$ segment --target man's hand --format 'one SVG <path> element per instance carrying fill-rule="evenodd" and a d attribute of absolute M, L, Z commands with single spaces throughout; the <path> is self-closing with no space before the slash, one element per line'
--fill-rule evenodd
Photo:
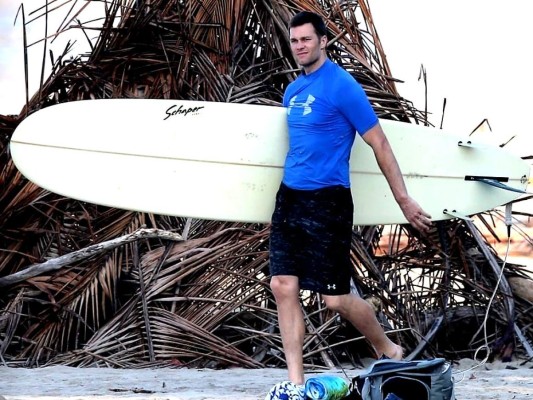
<path fill-rule="evenodd" d="M 418 230 L 423 233 L 427 233 L 430 229 L 432 225 L 431 216 L 423 210 L 420 206 L 415 200 L 408 196 L 404 202 L 398 203 L 404 215 L 410 224 Z"/>

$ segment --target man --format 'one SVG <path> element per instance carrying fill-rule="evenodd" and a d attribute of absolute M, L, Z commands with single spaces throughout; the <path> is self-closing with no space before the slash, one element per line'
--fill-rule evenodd
<path fill-rule="evenodd" d="M 349 156 L 356 132 L 372 147 L 379 166 L 387 180 L 394 196 L 408 221 L 423 233 L 431 226 L 430 217 L 408 194 L 397 162 L 388 141 L 362 88 L 348 73 L 329 59 L 326 54 L 327 32 L 322 17 L 310 12 L 301 12 L 293 17 L 290 24 L 290 42 L 293 55 L 302 68 L 302 74 L 286 88 L 283 103 L 287 108 L 290 143 L 285 165 L 283 181 L 276 198 L 276 206 L 272 219 L 270 257 L 271 287 L 277 303 L 279 324 L 288 370 L 289 380 L 296 385 L 304 384 L 303 357 L 304 321 L 299 299 L 300 288 L 321 293 L 326 306 L 353 324 L 373 345 L 378 355 L 398 359 L 402 359 L 402 348 L 388 339 L 368 303 L 350 292 L 351 265 L 349 255 L 352 234 L 353 208 L 349 178 Z"/>

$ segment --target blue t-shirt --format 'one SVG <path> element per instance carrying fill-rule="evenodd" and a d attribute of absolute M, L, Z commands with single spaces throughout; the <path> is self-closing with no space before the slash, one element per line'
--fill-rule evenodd
<path fill-rule="evenodd" d="M 337 185 L 350 187 L 349 170 L 349 159 L 356 132 L 362 135 L 378 123 L 378 119 L 359 83 L 346 71 L 327 58 L 325 62 L 319 69 L 308 75 L 303 73 L 287 87 L 284 95 L 283 104 L 287 109 L 289 137 L 289 150 L 286 157 L 283 181 L 286 185 L 294 189 L 310 190 Z"/>

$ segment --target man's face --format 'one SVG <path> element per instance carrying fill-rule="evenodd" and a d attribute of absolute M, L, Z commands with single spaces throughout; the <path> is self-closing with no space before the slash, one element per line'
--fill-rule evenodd
<path fill-rule="evenodd" d="M 292 53 L 298 63 L 304 68 L 307 73 L 312 72 L 320 66 L 325 58 L 325 54 L 324 50 L 326 43 L 326 37 L 324 36 L 320 38 L 320 40 L 311 23 L 307 23 L 300 26 L 290 28 L 290 40 Z"/>

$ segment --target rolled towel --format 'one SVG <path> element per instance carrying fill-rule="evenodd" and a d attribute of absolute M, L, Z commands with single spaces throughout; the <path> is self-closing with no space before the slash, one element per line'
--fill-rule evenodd
<path fill-rule="evenodd" d="M 325 375 L 309 378 L 305 384 L 305 393 L 308 398 L 312 400 L 340 400 L 347 396 L 349 392 L 349 387 L 346 381 L 342 377 Z"/>

